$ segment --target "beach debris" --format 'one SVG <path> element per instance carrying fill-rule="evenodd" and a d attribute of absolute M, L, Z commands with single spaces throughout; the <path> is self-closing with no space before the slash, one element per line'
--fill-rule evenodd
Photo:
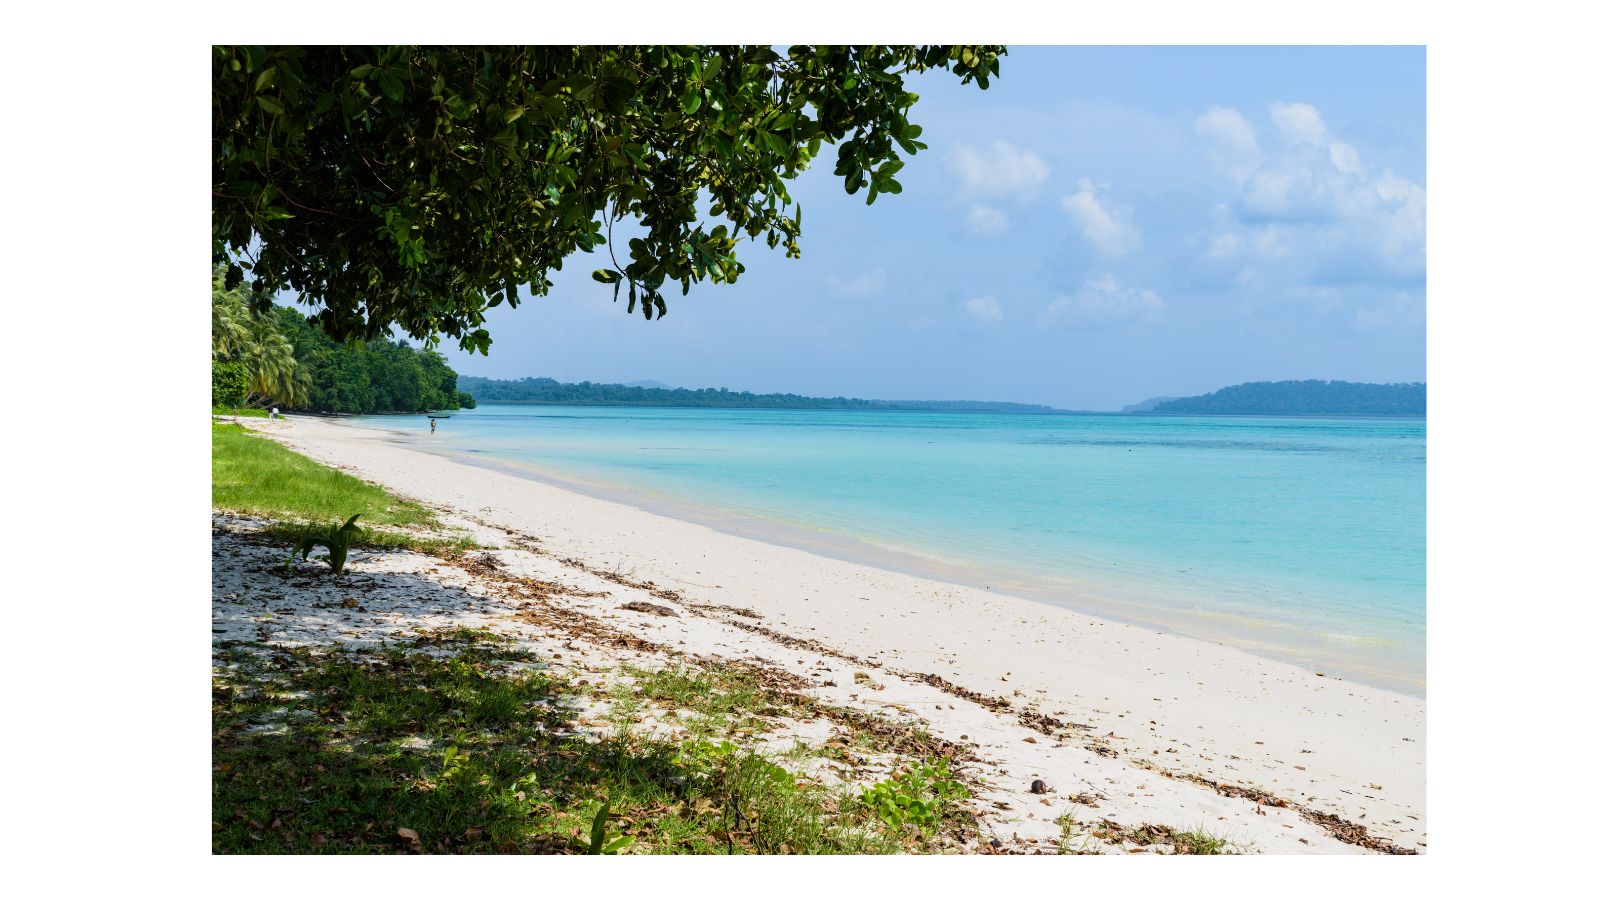
<path fill-rule="evenodd" d="M 622 604 L 619 608 L 621 609 L 668 617 L 677 617 L 678 613 L 670 607 L 643 601 L 633 601 Z"/>
<path fill-rule="evenodd" d="M 1051 790 L 1048 784 L 1043 779 L 1034 779 L 1030 786 L 1030 792 L 1034 794 L 1045 794 Z"/>

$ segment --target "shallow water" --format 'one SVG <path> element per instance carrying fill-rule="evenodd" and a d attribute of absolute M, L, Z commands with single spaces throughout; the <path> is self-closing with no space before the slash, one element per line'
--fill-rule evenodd
<path fill-rule="evenodd" d="M 1418 419 L 1322 419 L 523 406 L 486 406 L 454 414 L 431 436 L 424 417 L 373 417 L 351 421 L 414 435 L 424 447 L 632 500 L 691 518 L 833 553 L 1062 603 L 1075 608 L 1230 643 L 1317 668 L 1415 692 L 1423 686 L 1425 606 L 1425 421 Z"/>

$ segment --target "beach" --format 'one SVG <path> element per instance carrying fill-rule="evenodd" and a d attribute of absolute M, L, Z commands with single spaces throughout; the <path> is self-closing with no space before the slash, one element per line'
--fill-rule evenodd
<path fill-rule="evenodd" d="M 447 521 L 480 534 L 501 567 L 571 582 L 597 595 L 578 601 L 586 613 L 649 644 L 700 659 L 733 660 L 768 667 L 818 697 L 843 705 L 913 716 L 938 739 L 971 746 L 981 784 L 974 802 L 986 832 L 1020 848 L 1052 841 L 1066 808 L 1133 827 L 1143 823 L 1205 828 L 1256 852 L 1424 851 L 1426 847 L 1423 698 L 1301 668 L 1226 645 L 1100 618 L 1057 605 L 843 560 L 751 538 L 422 450 L 408 437 L 325 419 L 293 417 L 286 421 L 247 423 L 296 451 L 441 511 Z M 601 668 L 614 643 L 589 649 L 588 663 Z M 473 614 L 493 623 L 499 614 L 491 604 Z M 621 607 L 664 606 L 668 614 Z"/>

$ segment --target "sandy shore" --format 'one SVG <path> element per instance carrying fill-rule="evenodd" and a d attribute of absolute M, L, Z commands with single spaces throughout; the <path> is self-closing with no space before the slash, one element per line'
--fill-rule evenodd
<path fill-rule="evenodd" d="M 1262 852 L 1357 852 L 1386 844 L 1426 851 L 1423 700 L 1318 674 L 1225 646 L 1104 620 L 1038 602 L 832 559 L 731 534 L 421 451 L 390 433 L 300 417 L 283 423 L 248 422 L 314 459 L 351 471 L 478 527 L 494 529 L 538 550 L 543 563 L 582 573 L 612 573 L 678 597 L 698 614 L 668 619 L 621 612 L 615 619 L 649 631 L 650 640 L 702 655 L 755 659 L 787 669 L 843 703 L 913 710 L 935 735 L 974 744 L 991 774 L 986 802 L 991 825 L 1025 841 L 1051 838 L 1066 796 L 1099 796 L 1094 814 L 1135 825 L 1145 821 L 1205 828 Z M 866 668 L 881 688 L 870 691 L 825 673 Z M 1028 793 L 1034 777 L 1049 782 L 1056 799 Z"/>

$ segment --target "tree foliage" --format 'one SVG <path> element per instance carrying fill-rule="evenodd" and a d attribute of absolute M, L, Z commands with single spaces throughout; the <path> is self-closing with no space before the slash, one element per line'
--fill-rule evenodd
<path fill-rule="evenodd" d="M 274 306 L 269 314 L 278 330 L 294 345 L 297 360 L 310 383 L 306 394 L 294 407 L 310 411 L 355 414 L 380 413 L 406 413 L 459 408 L 473 401 L 456 389 L 457 375 L 438 352 L 384 339 L 365 341 L 334 341 L 292 307 Z"/>
<path fill-rule="evenodd" d="M 212 407 L 235 408 L 243 406 L 247 401 L 249 383 L 248 374 L 243 363 L 235 361 L 218 361 L 214 360 L 212 364 Z"/>
<path fill-rule="evenodd" d="M 222 405 L 233 406 L 274 402 L 287 407 L 298 406 L 306 400 L 310 386 L 309 376 L 298 363 L 293 345 L 276 326 L 274 318 L 253 310 L 240 287 L 225 287 L 225 270 L 219 266 L 213 270 L 212 336 L 213 392 L 218 390 L 218 366 L 222 365 L 224 390 L 232 394 L 232 372 L 243 371 L 246 395 L 240 400 Z M 237 369 L 222 364 L 237 363 Z"/>
<path fill-rule="evenodd" d="M 229 288 L 248 278 L 260 310 L 276 290 L 295 290 L 331 337 L 378 338 L 395 325 L 420 339 L 449 334 L 466 349 L 487 352 L 486 309 L 519 302 L 519 285 L 540 296 L 549 292 L 551 275 L 574 252 L 603 248 L 610 263 L 593 274 L 649 317 L 666 314 L 664 286 L 735 281 L 744 268 L 734 252 L 737 242 L 756 239 L 798 257 L 802 215 L 786 187 L 829 143 L 838 145 L 836 172 L 848 193 L 899 193 L 903 157 L 926 147 L 907 115 L 918 96 L 907 89 L 907 76 L 939 68 L 986 89 L 1005 49 L 998 46 L 793 46 L 781 54 L 766 46 L 498 47 L 218 47 L 213 52 L 213 255 L 229 268 Z M 616 220 L 636 219 L 639 235 L 620 248 L 609 244 Z M 719 223 L 701 222 L 702 203 Z"/>

